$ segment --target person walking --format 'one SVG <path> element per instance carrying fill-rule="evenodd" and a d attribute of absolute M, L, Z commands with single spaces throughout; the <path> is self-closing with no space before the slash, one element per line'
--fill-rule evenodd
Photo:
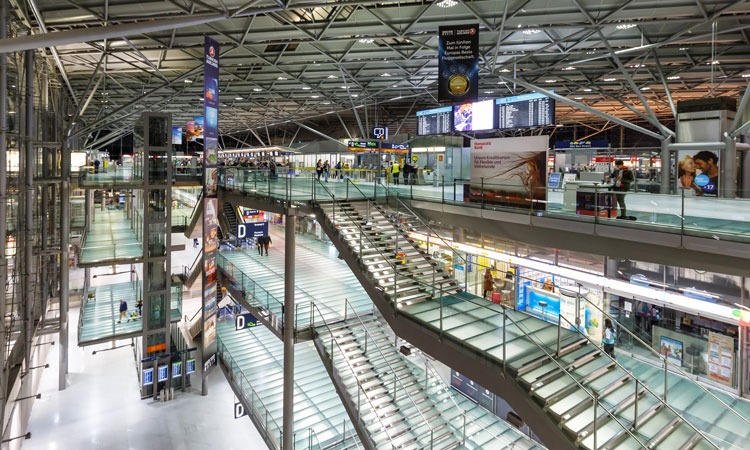
<path fill-rule="evenodd" d="M 636 220 L 633 217 L 627 216 L 625 198 L 625 192 L 629 191 L 631 183 L 635 181 L 633 172 L 625 166 L 624 161 L 618 159 L 615 163 L 615 170 L 606 178 L 613 180 L 612 190 L 617 192 L 616 197 L 620 211 L 620 215 L 617 216 L 618 219 Z"/>
<path fill-rule="evenodd" d="M 316 172 L 317 178 L 319 181 L 321 177 L 323 172 L 323 164 L 321 159 L 320 158 L 317 162 L 316 167 Z"/>
<path fill-rule="evenodd" d="M 127 314 L 128 308 L 127 303 L 124 299 L 120 299 L 119 314 L 118 324 L 119 322 L 120 324 L 123 318 L 127 318 Z M 129 318 L 128 321 L 129 323 Z"/>
<path fill-rule="evenodd" d="M 491 297 L 494 290 L 494 282 L 490 268 L 487 268 L 484 275 L 483 288 L 483 299 L 484 297 L 486 300 L 488 293 Z"/>
<path fill-rule="evenodd" d="M 326 160 L 323 165 L 323 169 L 325 177 L 325 182 L 329 182 L 330 166 L 328 160 Z"/>
<path fill-rule="evenodd" d="M 264 237 L 262 236 L 261 236 L 256 239 L 256 246 L 260 257 L 261 256 L 263 255 L 263 241 Z"/>
<path fill-rule="evenodd" d="M 393 165 L 392 172 L 394 182 L 395 186 L 399 184 L 400 164 L 397 160 Z"/>
<path fill-rule="evenodd" d="M 616 333 L 611 320 L 608 318 L 605 320 L 602 343 L 603 343 L 604 352 L 614 359 L 615 357 L 614 350 Z"/>
<path fill-rule="evenodd" d="M 272 243 L 272 241 L 270 235 L 267 235 L 262 237 L 263 241 L 263 247 L 265 251 L 265 255 L 268 256 L 268 251 L 269 247 Z"/>

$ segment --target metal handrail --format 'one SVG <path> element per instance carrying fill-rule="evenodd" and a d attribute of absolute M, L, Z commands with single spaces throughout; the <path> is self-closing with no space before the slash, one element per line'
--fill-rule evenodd
<path fill-rule="evenodd" d="M 610 319 L 617 324 L 618 328 L 624 330 L 633 337 L 645 347 L 649 349 L 653 353 L 665 364 L 665 371 L 669 365 L 682 377 L 698 387 L 719 402 L 726 408 L 730 410 L 735 415 L 749 425 L 750 425 L 750 421 L 738 412 L 728 405 L 716 395 L 712 393 L 706 388 L 690 377 L 675 364 L 670 362 L 666 357 L 653 349 L 650 345 L 646 343 L 620 323 L 584 296 L 581 296 L 579 292 L 577 297 L 581 298 L 593 306 L 598 310 L 606 317 Z"/>
<path fill-rule="evenodd" d="M 257 288 L 258 289 L 266 294 L 266 298 L 274 301 L 283 307 L 284 303 L 268 292 L 266 289 L 259 285 L 254 281 L 240 269 L 235 266 L 235 265 L 219 252 L 217 252 L 217 267 L 220 259 L 223 259 L 225 264 L 229 265 L 233 268 L 231 276 L 237 281 L 234 273 L 234 269 L 237 269 L 242 277 L 246 278 L 253 283 L 253 297 L 257 300 L 258 298 L 255 292 Z M 240 284 L 243 288 L 243 290 L 245 286 L 240 279 Z M 284 321 L 283 315 L 281 319 L 282 326 Z M 257 301 L 262 305 L 263 302 Z M 267 303 L 270 305 L 270 302 Z"/>
<path fill-rule="evenodd" d="M 333 352 L 334 343 L 339 350 L 345 363 L 349 368 L 352 374 L 355 374 L 354 378 L 357 384 L 358 389 L 357 396 L 359 401 L 360 391 L 364 394 L 365 398 L 370 405 L 372 413 L 376 416 L 381 425 L 382 429 L 388 437 L 392 447 L 395 449 L 395 445 L 393 445 L 393 439 L 388 429 L 382 420 L 370 398 L 364 388 L 361 384 L 359 378 L 356 376 L 356 372 L 345 355 L 345 353 L 334 337 L 333 331 L 325 320 L 324 318 L 323 324 L 328 331 L 331 342 L 330 356 L 331 370 L 335 370 Z M 318 310 L 318 313 L 323 317 L 322 313 L 315 303 L 311 301 L 310 304 L 312 310 Z M 360 416 L 359 404 L 358 407 L 357 412 L 359 420 Z M 314 316 L 311 321 L 311 325 L 314 321 Z"/>
<path fill-rule="evenodd" d="M 308 430 L 310 443 L 309 441 L 309 450 L 313 450 L 312 439 L 314 438 L 317 443 L 318 448 L 322 450 L 323 448 L 318 437 L 316 432 L 313 428 L 309 427 Z M 345 429 L 343 430 L 341 443 L 345 442 L 348 438 L 347 430 Z M 356 445 L 357 449 L 361 449 L 359 440 L 357 440 L 353 443 Z M 346 423 L 344 420 L 344 427 L 345 427 Z M 353 436 L 356 437 L 356 433 L 354 433 Z"/>
<path fill-rule="evenodd" d="M 461 445 L 465 445 L 466 435 L 466 424 L 467 420 L 466 411 L 458 405 L 453 396 L 451 391 L 439 375 L 430 358 L 426 353 L 424 353 L 425 363 L 425 384 L 429 387 L 429 381 L 430 369 L 434 372 L 433 375 L 448 392 L 449 393 L 449 397 L 456 408 L 460 412 L 463 417 L 463 429 L 462 436 L 463 434 Z M 489 433 L 496 437 L 494 433 Z M 483 427 L 479 427 L 480 429 Z"/>
<path fill-rule="evenodd" d="M 199 260 L 201 260 L 203 253 L 203 249 L 201 246 L 201 248 L 197 254 L 196 257 L 190 266 L 183 266 L 183 275 L 187 281 L 187 278 L 188 280 L 190 274 L 194 271 L 196 267 L 195 267 Z"/>
<path fill-rule="evenodd" d="M 368 336 L 372 340 L 374 345 L 381 357 L 386 363 L 392 374 L 393 372 L 394 379 L 405 393 L 416 409 L 422 419 L 431 431 L 431 437 L 434 432 L 433 428 L 424 416 L 420 409 L 408 391 L 403 385 L 398 377 L 397 378 L 396 372 L 382 351 L 367 327 L 364 323 L 359 315 L 347 299 L 345 299 L 345 305 L 348 305 L 362 327 L 366 334 L 366 340 Z M 394 403 L 397 396 L 397 392 L 394 392 Z M 330 338 L 334 339 L 333 334 Z"/>
<path fill-rule="evenodd" d="M 222 359 L 226 353 L 230 361 L 230 370 L 234 373 L 232 366 L 236 366 L 238 371 L 261 405 L 267 413 L 265 418 L 266 432 L 268 434 L 268 412 L 269 410 L 253 387 L 245 373 L 233 357 L 222 340 L 219 334 L 217 332 L 217 339 L 220 351 L 219 352 Z M 269 418 L 279 431 L 283 429 L 281 428 L 272 416 Z M 254 408 L 250 407 L 250 412 L 255 416 Z M 244 390 L 238 389 L 240 390 L 244 398 Z M 251 400 L 251 407 L 252 405 L 252 398 Z"/>
<path fill-rule="evenodd" d="M 665 399 L 663 399 L 657 395 L 644 383 L 643 383 L 637 378 L 614 358 L 605 352 L 603 352 L 595 342 L 588 336 L 576 328 L 576 332 L 580 334 L 588 341 L 592 344 L 597 351 L 601 353 L 614 362 L 617 366 L 619 368 L 629 375 L 632 379 L 636 381 L 648 392 L 653 396 L 664 406 L 705 439 L 716 449 L 719 450 L 721 449 L 711 441 L 703 432 L 699 430 L 667 403 Z M 558 317 L 566 322 L 571 326 L 575 328 L 575 327 L 571 322 L 561 315 Z M 528 335 L 525 331 L 524 335 Z"/>

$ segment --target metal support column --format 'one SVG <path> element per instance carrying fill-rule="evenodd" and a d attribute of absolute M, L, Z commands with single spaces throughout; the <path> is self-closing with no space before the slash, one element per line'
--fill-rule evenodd
<path fill-rule="evenodd" d="M 27 366 L 27 371 L 32 351 L 34 294 L 33 277 L 35 273 L 33 266 L 33 218 L 34 196 L 33 176 L 34 170 L 34 149 L 33 145 L 34 127 L 34 105 L 33 88 L 34 66 L 34 50 L 26 50 L 25 55 L 25 63 L 26 79 L 25 83 L 26 95 L 25 105 L 26 111 L 25 151 L 23 169 L 23 196 L 25 194 L 23 230 L 24 241 L 23 256 L 23 296 L 24 316 L 23 326 L 24 330 L 24 353 Z"/>
<path fill-rule="evenodd" d="M 283 429 L 282 450 L 292 450 L 294 442 L 293 436 L 294 414 L 294 326 L 295 320 L 294 315 L 295 299 L 294 295 L 295 279 L 294 265 L 295 261 L 295 244 L 296 210 L 294 206 L 289 206 L 285 218 L 285 284 L 283 326 L 284 354 L 283 405 Z"/>
<path fill-rule="evenodd" d="M 69 249 L 70 227 L 70 148 L 67 142 L 62 145 L 61 152 L 61 181 L 60 195 L 61 203 L 60 226 L 60 294 L 59 315 L 60 325 L 58 354 L 59 358 L 59 390 L 64 390 L 67 386 L 69 337 L 69 321 L 68 317 L 69 305 Z M 85 298 L 85 291 L 82 298 Z"/>
<path fill-rule="evenodd" d="M 93 221 L 93 214 L 94 210 L 93 205 L 93 191 L 90 189 L 85 189 L 84 194 L 85 223 L 86 230 L 90 230 L 91 224 Z"/>
<path fill-rule="evenodd" d="M 0 219 L 0 268 L 0 278 L 4 292 L 8 291 L 6 287 L 7 279 L 7 260 L 6 256 L 7 222 L 7 111 L 7 55 L 3 52 L 0 56 Z M 0 320 L 0 425 L 4 424 L 4 416 L 6 400 L 8 374 L 6 368 L 6 337 L 5 320 Z M 0 40 L 7 39 L 7 0 L 0 0 Z M 0 318 L 4 318 L 7 313 L 7 297 L 3 296 L 0 300 Z"/>
<path fill-rule="evenodd" d="M 660 184 L 660 194 L 669 194 L 670 188 L 671 157 L 669 147 L 670 142 L 670 138 L 664 138 L 661 143 L 661 161 Z"/>
<path fill-rule="evenodd" d="M 735 139 L 725 134 L 724 139 L 725 147 L 721 150 L 722 154 L 719 160 L 723 162 L 720 165 L 720 173 L 719 196 L 725 198 L 735 198 L 737 193 L 737 168 L 736 145 Z"/>

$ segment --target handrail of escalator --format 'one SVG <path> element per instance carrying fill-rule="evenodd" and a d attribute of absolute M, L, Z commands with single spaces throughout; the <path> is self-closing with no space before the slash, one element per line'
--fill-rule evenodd
<path fill-rule="evenodd" d="M 373 343 L 381 357 L 386 363 L 391 372 L 401 388 L 405 393 L 419 414 L 422 419 L 431 431 L 431 437 L 434 438 L 434 430 L 421 411 L 409 392 L 406 390 L 393 367 L 388 360 L 367 327 L 364 323 L 359 315 L 347 299 L 345 299 L 345 308 L 347 307 L 352 310 L 352 312 L 355 316 L 366 334 L 366 340 L 368 336 L 373 342 Z M 393 398 L 395 403 L 398 393 L 394 393 Z"/>
<path fill-rule="evenodd" d="M 385 264 L 387 264 L 393 272 L 393 279 L 397 281 L 398 275 L 396 264 L 390 261 L 388 257 L 381 250 L 377 245 L 370 240 L 369 236 L 363 233 L 362 227 L 354 221 L 348 212 L 344 211 L 346 215 L 358 228 L 360 236 L 362 236 L 368 241 L 369 245 L 377 251 L 383 259 Z M 416 279 L 403 275 L 402 276 L 412 281 L 429 290 L 433 290 L 434 286 Z M 333 201 L 334 207 L 337 202 L 335 197 L 321 182 L 321 185 L 329 195 Z M 394 289 L 393 296 L 393 303 L 396 303 L 396 292 Z M 432 265 L 432 270 L 435 271 L 436 267 Z M 425 259 L 428 264 L 432 261 Z M 331 222 L 335 228 L 332 217 Z M 381 288 L 379 284 L 377 288 Z"/>
<path fill-rule="evenodd" d="M 183 275 L 185 276 L 186 280 L 193 271 L 194 271 L 196 267 L 195 267 L 198 262 L 202 257 L 203 252 L 203 248 L 201 247 L 194 260 L 189 266 L 183 266 L 184 268 Z"/>
<path fill-rule="evenodd" d="M 360 397 L 359 392 L 361 391 L 367 401 L 370 405 L 372 413 L 376 416 L 381 425 L 381 428 L 387 435 L 392 448 L 395 449 L 393 442 L 393 438 L 388 429 L 382 420 L 370 398 L 356 375 L 357 373 L 351 365 L 345 353 L 336 340 L 333 332 L 322 313 L 314 302 L 310 300 L 311 312 L 311 329 L 313 328 L 314 320 L 314 310 L 317 310 L 321 317 L 324 325 L 328 331 L 331 341 L 330 360 L 332 373 L 335 370 L 333 354 L 333 345 L 335 344 L 341 354 L 342 358 L 354 376 L 358 389 L 357 397 Z M 357 410 L 358 419 L 361 419 L 361 414 L 359 409 L 359 405 L 357 405 L 358 409 Z"/>
<path fill-rule="evenodd" d="M 561 315 L 558 317 L 568 323 L 568 325 L 576 329 L 579 334 L 580 334 L 601 353 L 614 362 L 616 366 L 629 375 L 634 380 L 638 381 L 641 386 L 654 397 L 664 406 L 668 409 L 696 432 L 709 442 L 716 450 L 720 450 L 720 448 L 709 439 L 704 433 L 694 426 L 663 399 L 654 393 L 646 384 L 641 382 L 629 371 L 614 358 L 605 352 L 602 351 L 599 347 L 590 337 L 585 334 L 580 332 L 580 330 L 566 318 Z M 526 331 L 523 330 L 525 335 L 530 336 Z M 520 327 L 517 323 L 516 325 L 520 330 Z"/>
<path fill-rule="evenodd" d="M 195 204 L 191 212 L 190 217 L 190 221 L 191 223 L 198 207 L 202 206 L 203 190 L 202 188 L 197 195 Z"/>
<path fill-rule="evenodd" d="M 739 418 L 747 424 L 750 425 L 750 421 L 737 411 L 728 405 L 721 399 L 699 383 L 690 377 L 676 365 L 668 360 L 665 355 L 663 355 L 655 350 L 650 345 L 646 343 L 611 316 L 585 297 L 586 296 L 577 295 L 594 307 L 606 317 L 613 321 L 617 325 L 618 329 L 622 329 L 634 338 L 658 357 L 665 365 L 665 371 L 669 366 L 682 377 L 698 387 L 721 404 Z"/>

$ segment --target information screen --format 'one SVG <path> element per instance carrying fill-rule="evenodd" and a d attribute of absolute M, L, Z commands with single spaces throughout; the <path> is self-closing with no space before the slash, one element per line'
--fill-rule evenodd
<path fill-rule="evenodd" d="M 448 134 L 453 132 L 453 108 L 449 105 L 448 107 L 438 108 L 427 110 L 417 112 L 417 134 L 421 136 L 427 135 Z"/>
<path fill-rule="evenodd" d="M 469 131 L 475 131 L 490 130 L 494 128 L 494 107 L 493 100 L 487 100 L 482 102 L 470 103 L 454 106 L 454 129 L 456 132 Z"/>
<path fill-rule="evenodd" d="M 555 101 L 549 97 L 536 93 L 504 98 L 495 100 L 498 129 L 526 128 L 536 126 L 553 125 L 555 120 Z"/>

